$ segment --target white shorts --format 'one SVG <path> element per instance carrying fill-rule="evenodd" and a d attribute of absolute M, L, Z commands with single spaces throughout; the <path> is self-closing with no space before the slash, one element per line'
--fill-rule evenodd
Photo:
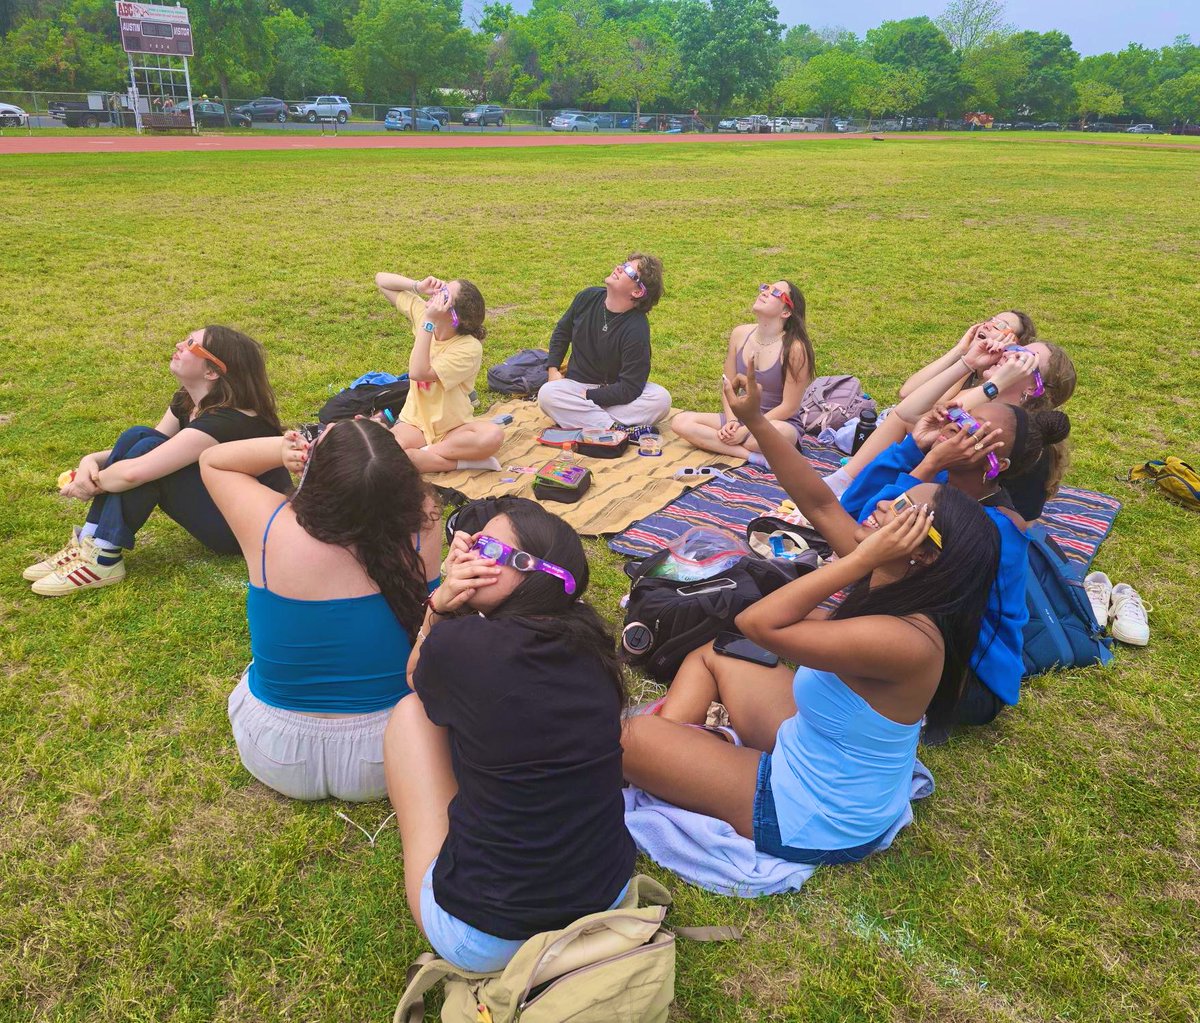
<path fill-rule="evenodd" d="M 333 718 L 319 718 L 274 707 L 259 701 L 249 690 L 245 673 L 228 698 L 228 714 L 240 758 L 247 771 L 263 784 L 293 799 L 306 800 L 333 798 L 353 802 L 375 801 L 387 796 L 383 762 L 383 735 L 391 709 Z"/>

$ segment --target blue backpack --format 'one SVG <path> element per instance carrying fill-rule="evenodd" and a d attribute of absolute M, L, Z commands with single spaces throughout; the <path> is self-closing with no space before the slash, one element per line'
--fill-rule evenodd
<path fill-rule="evenodd" d="M 499 364 L 490 368 L 487 373 L 487 383 L 490 390 L 504 394 L 533 395 L 548 381 L 548 352 L 544 350 L 527 349 L 519 351 Z"/>
<path fill-rule="evenodd" d="M 1097 622 L 1083 585 L 1065 573 L 1066 557 L 1043 525 L 1033 525 L 1026 533 L 1029 543 L 1029 570 L 1027 578 L 1027 600 L 1029 620 L 1023 631 L 1024 677 L 1035 675 L 1052 669 L 1104 665 L 1113 660 L 1112 641 Z"/>

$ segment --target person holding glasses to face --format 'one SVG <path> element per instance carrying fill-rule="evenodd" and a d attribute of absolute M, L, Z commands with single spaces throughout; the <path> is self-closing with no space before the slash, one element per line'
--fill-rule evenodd
<path fill-rule="evenodd" d="M 454 533 L 441 586 L 432 594 L 407 667 L 414 694 L 400 701 L 392 713 L 384 739 L 384 766 L 401 836 L 407 900 L 416 922 L 438 954 L 465 970 L 484 972 L 502 969 L 525 939 L 611 907 L 623 897 L 634 868 L 635 848 L 623 821 L 621 715 L 627 696 L 613 637 L 596 611 L 583 600 L 589 583 L 588 561 L 577 533 L 531 499 L 497 498 L 494 513 L 476 534 Z"/>
<path fill-rule="evenodd" d="M 121 551 L 134 548 L 135 536 L 157 506 L 210 550 L 231 555 L 239 550 L 237 539 L 205 488 L 197 463 L 203 451 L 227 441 L 282 436 L 274 393 L 268 380 L 263 348 L 257 341 L 227 326 L 208 326 L 176 344 L 168 367 L 180 386 L 157 427 L 135 426 L 124 431 L 111 448 L 85 455 L 59 491 L 65 496 L 91 502 L 86 521 L 62 550 L 25 570 L 23 576 L 40 596 L 60 596 L 121 582 L 127 575 Z M 290 486 L 290 476 L 281 466 L 265 468 L 259 482 L 280 494 Z"/>
<path fill-rule="evenodd" d="M 772 284 L 762 283 L 751 309 L 756 322 L 735 327 L 730 336 L 723 372 L 726 381 L 745 373 L 748 364 L 755 364 L 761 394 L 762 410 L 768 422 L 782 435 L 796 445 L 805 431 L 798 418 L 803 396 L 814 375 L 814 351 L 807 331 L 804 295 L 789 281 L 781 280 Z M 671 423 L 674 431 L 699 448 L 717 453 L 750 460 L 754 464 L 762 466 L 766 463 L 749 429 L 732 414 L 722 389 L 720 414 L 687 412 L 677 415 Z"/>
<path fill-rule="evenodd" d="M 668 415 L 672 399 L 667 389 L 648 381 L 651 365 L 650 329 L 647 314 L 658 302 L 663 292 L 663 267 L 659 258 L 634 251 L 607 276 L 603 287 L 589 287 L 578 293 L 553 330 L 549 347 L 549 381 L 538 392 L 539 407 L 559 426 L 566 429 L 619 429 L 654 425 Z M 570 351 L 570 360 L 566 372 L 560 367 Z"/>
<path fill-rule="evenodd" d="M 500 470 L 500 465 L 494 456 L 503 444 L 503 430 L 491 422 L 475 421 L 471 393 L 483 359 L 485 304 L 479 289 L 465 278 L 445 281 L 430 275 L 419 281 L 399 274 L 380 272 L 374 280 L 382 295 L 410 322 L 415 336 L 408 367 L 411 388 L 392 433 L 421 473 L 475 469 Z"/>

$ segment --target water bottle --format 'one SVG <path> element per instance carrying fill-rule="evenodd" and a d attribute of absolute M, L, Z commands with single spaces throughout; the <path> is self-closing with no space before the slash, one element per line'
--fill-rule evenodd
<path fill-rule="evenodd" d="M 851 451 L 851 454 L 855 454 L 875 429 L 877 424 L 877 411 L 867 409 L 862 412 L 855 430 Z"/>

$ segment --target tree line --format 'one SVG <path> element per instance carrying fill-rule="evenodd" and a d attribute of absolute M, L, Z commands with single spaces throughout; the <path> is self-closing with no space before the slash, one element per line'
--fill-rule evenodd
<path fill-rule="evenodd" d="M 989 112 L 999 120 L 1093 118 L 1177 121 L 1200 120 L 1200 49 L 1186 35 L 1157 50 L 1132 43 L 1120 51 L 1081 58 L 1065 32 L 1022 31 L 1007 23 L 1002 0 L 953 0 L 941 14 L 885 22 L 860 36 L 839 27 L 783 26 L 772 0 L 536 0 L 526 15 L 504 2 L 488 3 L 474 25 L 464 24 L 461 0 L 188 0 L 195 41 L 193 90 L 243 98 L 266 93 L 287 99 L 333 92 L 366 102 L 493 102 L 512 107 L 608 107 L 828 115 L 958 117 L 967 111 Z M 0 89 L 55 91 L 123 90 L 127 68 L 112 0 L 0 0 Z"/>

